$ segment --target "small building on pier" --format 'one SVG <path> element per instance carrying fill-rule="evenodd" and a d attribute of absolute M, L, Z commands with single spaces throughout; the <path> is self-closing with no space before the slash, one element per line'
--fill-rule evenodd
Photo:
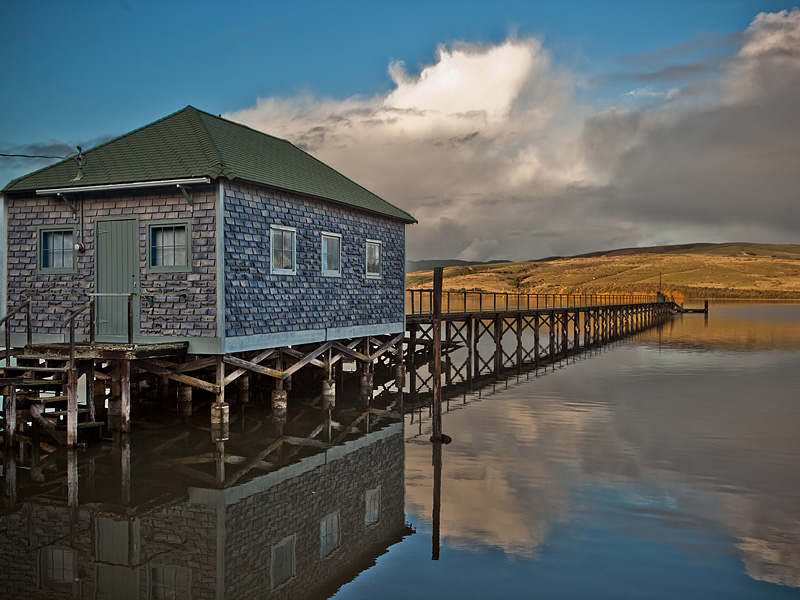
<path fill-rule="evenodd" d="M 278 411 L 287 409 L 284 382 L 302 367 L 314 366 L 326 371 L 322 394 L 330 404 L 335 396 L 334 366 L 353 359 L 362 365 L 362 390 L 372 392 L 372 363 L 388 352 L 400 363 L 405 325 L 405 227 L 416 219 L 288 142 L 189 106 L 160 120 L 9 183 L 3 190 L 5 255 L 2 292 L 5 366 L 0 367 L 5 444 L 14 444 L 18 425 L 25 428 L 30 418 L 60 443 L 75 446 L 81 428 L 100 427 L 105 413 L 112 431 L 129 432 L 131 384 L 155 379 L 161 399 L 174 398 L 169 381 L 179 383 L 178 403 L 191 413 L 192 388 L 215 394 L 211 415 L 213 437 L 224 440 L 229 419 L 224 387 L 238 380 L 247 389 L 249 372 L 274 379 L 273 402 Z M 78 379 L 85 378 L 86 399 L 80 404 Z M 18 392 L 22 417 L 16 416 Z"/>
<path fill-rule="evenodd" d="M 8 311 L 29 296 L 37 302 L 32 318 L 33 343 L 66 341 L 62 319 L 92 296 L 96 298 L 95 333 L 97 341 L 126 341 L 132 325 L 131 340 L 140 343 L 187 341 L 189 354 L 219 355 L 307 343 L 404 332 L 405 226 L 415 219 L 287 141 L 190 107 L 63 161 L 12 181 L 4 189 L 6 254 L 3 297 Z M 11 323 L 13 345 L 25 343 L 25 319 L 21 313 Z"/>

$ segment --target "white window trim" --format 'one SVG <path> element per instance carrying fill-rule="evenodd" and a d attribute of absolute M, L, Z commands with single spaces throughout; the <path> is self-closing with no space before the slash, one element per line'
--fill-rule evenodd
<path fill-rule="evenodd" d="M 61 232 L 67 232 L 71 233 L 73 246 L 77 240 L 76 235 L 76 227 L 71 225 L 48 225 L 37 227 L 37 248 L 36 252 L 37 260 L 37 273 L 42 274 L 61 274 L 76 273 L 77 251 L 73 248 L 71 253 L 72 259 L 72 264 L 68 266 L 56 267 L 48 266 L 44 266 L 43 244 L 43 240 L 45 233 Z"/>
<path fill-rule="evenodd" d="M 325 515 L 320 522 L 320 558 L 325 558 L 337 552 L 341 546 L 341 520 L 339 511 L 338 509 Z M 321 534 L 322 532 L 322 525 L 327 523 L 329 520 L 333 520 L 335 516 L 336 529 L 335 544 L 334 546 L 327 548 L 323 547 Z"/>
<path fill-rule="evenodd" d="M 270 559 L 270 585 L 272 590 L 282 587 L 296 576 L 296 534 L 293 534 L 284 538 L 275 544 L 272 545 Z M 291 576 L 279 583 L 275 583 L 275 553 L 277 548 L 286 544 L 291 542 L 292 562 Z"/>
<path fill-rule="evenodd" d="M 146 232 L 146 254 L 147 260 L 146 269 L 148 273 L 190 272 L 192 269 L 192 238 L 191 221 L 186 219 L 173 219 L 169 220 L 163 220 L 151 221 L 147 223 Z M 152 246 L 152 230 L 155 228 L 176 227 L 182 225 L 185 229 L 185 253 L 186 263 L 178 265 L 153 265 Z"/>
<path fill-rule="evenodd" d="M 381 279 L 383 270 L 383 242 L 379 240 L 366 239 L 365 244 L 365 255 L 364 253 L 365 261 L 365 272 L 366 278 L 371 279 Z M 380 248 L 380 273 L 376 274 L 372 274 L 368 272 L 367 249 L 370 244 L 377 244 Z"/>
<path fill-rule="evenodd" d="M 270 273 L 277 275 L 296 275 L 297 271 L 298 258 L 297 253 L 297 228 L 279 225 L 270 225 L 270 254 L 269 258 L 270 268 Z M 278 269 L 274 268 L 274 251 L 275 247 L 274 240 L 274 231 L 289 231 L 293 233 L 293 246 L 292 250 L 293 256 L 293 269 Z"/>
<path fill-rule="evenodd" d="M 379 485 L 374 488 L 366 490 L 365 495 L 365 523 L 366 527 L 371 527 L 380 523 L 381 517 L 381 486 Z M 375 518 L 372 520 L 369 519 L 370 513 L 369 509 L 370 507 L 370 496 L 377 504 L 375 512 Z"/>
<path fill-rule="evenodd" d="M 320 249 L 322 258 L 321 263 L 321 272 L 324 277 L 342 277 L 342 234 L 323 231 L 321 233 L 321 245 Z M 338 238 L 339 242 L 339 270 L 327 270 L 324 259 L 324 246 L 326 237 L 331 238 Z"/>

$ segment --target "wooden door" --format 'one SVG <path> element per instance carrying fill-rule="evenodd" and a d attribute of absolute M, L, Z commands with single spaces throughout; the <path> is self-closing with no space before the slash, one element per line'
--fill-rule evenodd
<path fill-rule="evenodd" d="M 96 221 L 95 229 L 95 279 L 96 303 L 96 336 L 114 340 L 127 339 L 128 333 L 128 294 L 139 292 L 139 268 L 140 262 L 138 221 L 134 218 Z M 133 324 L 133 332 L 135 336 L 138 332 L 140 299 L 137 294 L 132 300 Z"/>

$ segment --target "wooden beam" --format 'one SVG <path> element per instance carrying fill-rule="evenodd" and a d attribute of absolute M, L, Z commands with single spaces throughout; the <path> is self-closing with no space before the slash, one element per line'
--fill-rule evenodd
<path fill-rule="evenodd" d="M 244 372 L 250 371 L 280 379 L 284 379 L 284 371 L 282 371 L 263 366 L 253 362 L 238 358 L 234 356 L 227 355 L 222 358 L 224 363 L 237 367 Z M 228 378 L 226 377 L 225 382 L 228 383 Z"/>
<path fill-rule="evenodd" d="M 211 393 L 217 394 L 219 390 L 219 386 L 184 374 L 176 373 L 166 368 L 161 367 L 146 360 L 140 360 L 135 363 L 137 367 L 146 371 L 159 375 L 163 375 L 180 382 L 195 388 L 202 389 Z"/>
<path fill-rule="evenodd" d="M 30 416 L 37 421 L 44 430 L 55 440 L 62 446 L 67 444 L 67 439 L 66 432 L 57 430 L 55 425 L 48 419 L 43 416 L 44 406 L 40 404 L 31 404 L 29 407 Z"/>
<path fill-rule="evenodd" d="M 277 349 L 267 349 L 258 354 L 247 362 L 257 365 L 271 357 L 277 353 Z M 228 385 L 252 369 L 240 368 L 225 376 L 225 385 Z"/>
<path fill-rule="evenodd" d="M 264 450 L 247 462 L 244 467 L 226 481 L 224 487 L 230 487 L 236 483 L 246 474 L 263 462 L 265 457 L 283 445 L 284 440 L 280 438 L 273 442 Z"/>
<path fill-rule="evenodd" d="M 327 342 L 305 356 L 300 360 L 289 368 L 285 370 L 282 378 L 286 378 L 294 373 L 307 364 L 311 363 L 313 361 L 321 354 L 322 354 L 332 347 L 332 342 Z M 284 353 L 289 353 L 290 349 L 284 349 Z M 320 366 L 325 367 L 325 364 L 318 361 L 316 362 L 320 362 Z"/>

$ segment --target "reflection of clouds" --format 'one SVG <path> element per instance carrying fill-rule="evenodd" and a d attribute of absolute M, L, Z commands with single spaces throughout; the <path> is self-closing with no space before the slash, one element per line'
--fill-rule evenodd
<path fill-rule="evenodd" d="M 624 346 L 535 380 L 482 398 L 445 416 L 445 432 L 454 432 L 455 441 L 443 451 L 442 531 L 450 545 L 467 548 L 482 545 L 497 547 L 512 555 L 530 555 L 545 543 L 555 523 L 569 521 L 578 510 L 608 511 L 617 530 L 662 544 L 675 545 L 691 555 L 718 554 L 720 537 L 733 536 L 749 577 L 782 585 L 800 587 L 800 480 L 795 476 L 800 447 L 797 436 L 800 408 L 796 401 L 798 352 L 681 352 L 671 345 L 656 356 L 654 347 L 639 344 Z M 430 520 L 432 496 L 430 445 L 407 443 L 407 469 L 416 475 L 407 488 L 408 509 Z M 735 330 L 742 314 L 715 312 L 707 330 L 700 315 L 675 324 L 676 338 L 691 338 L 700 345 L 712 344 L 719 332 Z M 775 307 L 762 308 L 751 342 L 758 348 L 765 347 L 784 323 L 797 323 L 798 305 L 790 315 L 776 316 Z M 610 492 L 601 507 L 593 492 Z"/>

